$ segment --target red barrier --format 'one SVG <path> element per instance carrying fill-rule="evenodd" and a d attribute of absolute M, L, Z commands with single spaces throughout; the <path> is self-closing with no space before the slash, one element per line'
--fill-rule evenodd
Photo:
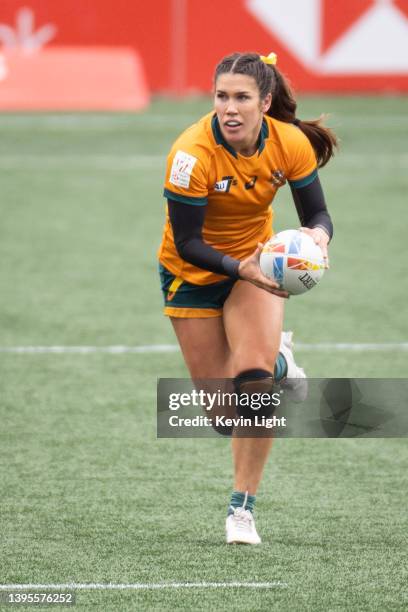
<path fill-rule="evenodd" d="M 70 0 L 25 0 L 36 20 L 32 25 L 34 40 L 40 32 L 47 40 L 47 45 L 120 45 L 131 46 L 140 51 L 150 87 L 153 91 L 181 93 L 210 90 L 214 65 L 223 55 L 236 50 L 254 50 L 264 53 L 274 50 L 278 53 L 280 67 L 287 73 L 300 91 L 353 92 L 387 92 L 408 91 L 408 0 L 269 0 L 154 0 L 147 2 L 142 0 L 83 0 L 79 4 Z M 2 23 L 15 33 L 27 31 L 27 13 L 23 19 L 20 0 L 2 0 L 0 7 L 0 39 L 7 45 L 7 28 L 1 28 Z M 56 28 L 52 35 L 52 28 L 44 29 L 48 25 Z"/>
<path fill-rule="evenodd" d="M 42 109 L 71 110 L 138 110 L 145 107 L 150 101 L 140 61 L 137 55 L 132 50 L 120 48 L 72 47 L 53 47 L 29 54 L 18 51 L 11 51 L 4 55 L 3 70 L 3 77 L 0 81 L 0 110 L 38 110 Z"/>

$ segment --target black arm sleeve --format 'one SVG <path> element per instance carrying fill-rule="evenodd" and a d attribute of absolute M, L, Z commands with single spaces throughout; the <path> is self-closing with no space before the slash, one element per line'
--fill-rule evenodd
<path fill-rule="evenodd" d="M 206 212 L 206 205 L 202 206 L 190 205 L 168 200 L 168 206 L 169 216 L 173 232 L 176 249 L 181 258 L 198 267 L 209 271 L 228 276 L 235 279 L 239 279 L 238 268 L 240 262 L 237 260 L 216 250 L 204 242 L 202 236 L 202 229 Z"/>
<path fill-rule="evenodd" d="M 333 235 L 333 225 L 327 209 L 323 192 L 318 175 L 308 186 L 296 188 L 292 185 L 290 185 L 297 212 L 302 226 L 311 228 L 320 227 L 326 231 L 331 239 Z"/>

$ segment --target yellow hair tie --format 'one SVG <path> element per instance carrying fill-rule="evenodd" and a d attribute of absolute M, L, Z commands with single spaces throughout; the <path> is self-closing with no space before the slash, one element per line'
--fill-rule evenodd
<path fill-rule="evenodd" d="M 260 55 L 260 58 L 263 63 L 270 65 L 276 65 L 277 63 L 277 57 L 276 53 L 272 52 L 267 56 Z"/>

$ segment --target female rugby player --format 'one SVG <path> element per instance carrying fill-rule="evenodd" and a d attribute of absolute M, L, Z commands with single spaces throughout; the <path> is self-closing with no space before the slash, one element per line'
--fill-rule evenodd
<path fill-rule="evenodd" d="M 281 336 L 286 293 L 261 273 L 259 259 L 262 246 L 273 234 L 271 202 L 281 186 L 289 184 L 303 231 L 311 235 L 327 257 L 327 246 L 332 235 L 332 224 L 326 206 L 317 171 L 329 161 L 336 145 L 335 135 L 318 120 L 302 121 L 296 117 L 296 102 L 286 81 L 277 68 L 275 54 L 264 57 L 254 53 L 237 53 L 223 58 L 216 68 L 214 82 L 214 110 L 181 134 L 174 144 L 168 157 L 164 194 L 168 201 L 166 223 L 159 253 L 160 270 L 165 302 L 165 313 L 171 320 L 192 379 L 231 378 L 238 394 L 271 391 L 273 380 L 304 375 L 295 365 L 291 351 L 290 336 Z M 245 437 L 234 431 L 232 435 L 234 486 L 226 520 L 227 543 L 260 544 L 252 513 L 257 490 L 272 442 L 271 437 Z"/>

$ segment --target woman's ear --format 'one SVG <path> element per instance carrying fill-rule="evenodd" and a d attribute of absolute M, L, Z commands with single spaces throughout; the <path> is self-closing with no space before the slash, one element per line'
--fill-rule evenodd
<path fill-rule="evenodd" d="M 272 94 L 270 93 L 262 100 L 261 105 L 261 109 L 263 113 L 266 113 L 269 109 L 271 105 L 272 101 Z"/>

